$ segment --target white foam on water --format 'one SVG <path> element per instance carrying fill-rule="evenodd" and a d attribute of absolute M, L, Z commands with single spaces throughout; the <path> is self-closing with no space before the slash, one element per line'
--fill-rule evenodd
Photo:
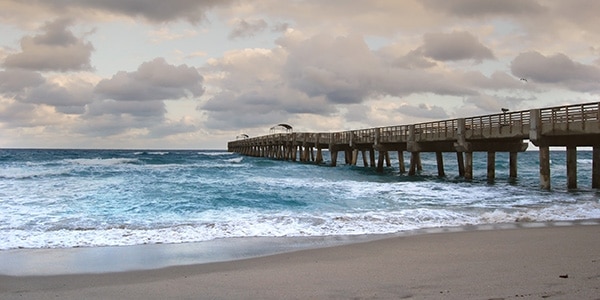
<path fill-rule="evenodd" d="M 4 231 L 4 235 L 0 238 L 0 249 L 29 248 L 59 248 L 101 246 L 115 246 L 145 244 L 198 242 L 223 238 L 246 237 L 297 237 L 377 234 L 394 233 L 417 229 L 489 224 L 551 222 L 568 222 L 572 220 L 600 219 L 600 205 L 597 201 L 568 206 L 554 205 L 542 208 L 521 208 L 486 210 L 475 209 L 463 210 L 417 208 L 394 211 L 374 211 L 339 213 L 300 213 L 293 211 L 284 211 L 269 213 L 254 210 L 208 211 L 202 213 L 182 224 L 172 224 L 152 225 L 148 228 L 137 226 L 123 226 L 115 228 L 57 228 L 53 230 L 36 230 L 15 228 Z"/>
<path fill-rule="evenodd" d="M 59 248 L 193 242 L 242 237 L 307 237 L 396 233 L 416 229 L 488 224 L 533 224 L 552 221 L 568 223 L 572 220 L 600 219 L 600 204 L 597 193 L 579 192 L 575 193 L 544 191 L 529 186 L 500 183 L 490 185 L 480 182 L 451 182 L 433 177 L 419 176 L 407 180 L 406 176 L 380 175 L 342 167 L 338 169 L 249 158 L 225 152 L 207 151 L 184 156 L 174 152 L 164 157 L 119 158 L 124 154 L 116 154 L 111 158 L 79 158 L 6 165 L 0 172 L 0 249 L 31 248 Z M 533 174 L 537 176 L 537 166 L 532 166 Z"/>
<path fill-rule="evenodd" d="M 233 158 L 225 160 L 226 162 L 233 163 L 241 163 L 243 161 L 243 157 L 240 156 L 240 157 Z"/>
<path fill-rule="evenodd" d="M 127 164 L 139 162 L 139 159 L 127 158 L 78 158 L 74 159 L 66 159 L 63 161 L 70 163 L 78 165 L 91 166 L 109 166 L 114 165 Z"/>
<path fill-rule="evenodd" d="M 203 152 L 198 152 L 196 153 L 200 155 L 211 156 L 218 156 L 233 155 L 237 155 L 230 152 L 226 152 L 212 151 L 201 151 Z"/>

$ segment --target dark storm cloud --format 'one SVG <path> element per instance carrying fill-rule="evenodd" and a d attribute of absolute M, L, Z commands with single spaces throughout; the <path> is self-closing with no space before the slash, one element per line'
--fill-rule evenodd
<path fill-rule="evenodd" d="M 202 86 L 203 78 L 195 68 L 184 65 L 175 66 L 169 64 L 162 58 L 158 58 L 141 64 L 137 71 L 131 72 L 120 71 L 110 79 L 105 79 L 99 82 L 95 91 L 101 98 L 117 100 L 132 101 L 157 100 L 173 100 L 183 98 L 199 97 L 203 94 L 204 90 Z"/>
<path fill-rule="evenodd" d="M 588 65 L 580 63 L 574 61 L 564 54 L 561 53 L 550 56 L 545 56 L 535 51 L 533 52 L 521 53 L 511 62 L 511 70 L 514 75 L 518 77 L 523 78 L 532 83 L 536 83 L 559 84 L 575 91 L 585 92 L 594 91 L 600 91 L 600 68 L 595 65 Z"/>
<path fill-rule="evenodd" d="M 448 14 L 465 17 L 479 17 L 489 15 L 521 15 L 534 14 L 542 12 L 546 9 L 536 1 L 508 0 L 455 0 L 449 1 L 423 0 L 420 2 L 429 9 L 441 11 Z"/>
<path fill-rule="evenodd" d="M 67 20 L 58 20 L 47 24 L 41 28 L 42 33 L 34 36 L 26 36 L 22 38 L 20 43 L 22 52 L 8 55 L 5 60 L 3 65 L 7 68 L 20 68 L 32 70 L 47 71 L 66 71 L 91 70 L 90 57 L 94 48 L 91 43 L 85 41 L 81 38 L 76 37 L 68 28 L 71 22 Z"/>
<path fill-rule="evenodd" d="M 423 54 L 428 57 L 441 61 L 449 61 L 466 60 L 471 59 L 479 62 L 484 59 L 494 59 L 494 56 L 491 50 L 478 41 L 476 37 L 467 32 L 461 31 L 455 31 L 451 33 L 429 33 L 424 35 L 424 44 L 422 48 Z"/>
<path fill-rule="evenodd" d="M 267 22 L 261 19 L 257 20 L 238 20 L 236 23 L 234 28 L 229 35 L 229 38 L 232 39 L 247 37 L 251 37 L 264 31 L 268 26 Z"/>

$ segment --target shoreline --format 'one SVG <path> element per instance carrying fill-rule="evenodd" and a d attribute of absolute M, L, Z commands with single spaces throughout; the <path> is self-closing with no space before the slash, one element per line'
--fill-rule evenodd
<path fill-rule="evenodd" d="M 395 299 L 404 297 L 457 299 L 462 298 L 486 298 L 509 299 L 513 298 L 596 299 L 600 292 L 600 227 L 596 220 L 591 221 L 561 222 L 537 226 L 515 226 L 511 228 L 491 228 L 480 230 L 443 230 L 426 234 L 409 234 L 356 243 L 288 252 L 265 256 L 228 261 L 167 267 L 159 269 L 110 273 L 38 276 L 0 276 L 0 299 L 43 299 L 47 298 L 82 299 L 126 298 L 131 299 L 198 298 L 225 299 L 253 298 L 268 299 L 295 298 L 374 298 Z"/>
<path fill-rule="evenodd" d="M 170 267 L 224 262 L 255 258 L 299 251 L 340 246 L 386 239 L 419 235 L 476 231 L 503 230 L 565 226 L 579 226 L 600 225 L 600 219 L 566 221 L 500 223 L 427 228 L 417 229 L 385 234 L 328 236 L 284 237 L 250 237 L 218 239 L 200 242 L 165 244 L 151 244 L 119 246 L 27 249 L 12 249 L 0 251 L 0 275 L 13 276 L 40 276 L 113 273 L 161 269 Z"/>

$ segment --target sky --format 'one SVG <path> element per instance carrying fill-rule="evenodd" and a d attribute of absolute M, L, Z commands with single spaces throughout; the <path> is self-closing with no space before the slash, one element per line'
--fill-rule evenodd
<path fill-rule="evenodd" d="M 290 124 L 297 131 L 331 132 L 382 126 L 399 125 L 498 113 L 505 107 L 512 111 L 599 101 L 600 83 L 600 0 L 450 0 L 446 1 L 426 0 L 243 0 L 0 0 L 0 148 L 199 149 L 226 149 L 227 143 L 243 133 L 252 136 L 268 134 L 271 127 L 280 123 Z"/>

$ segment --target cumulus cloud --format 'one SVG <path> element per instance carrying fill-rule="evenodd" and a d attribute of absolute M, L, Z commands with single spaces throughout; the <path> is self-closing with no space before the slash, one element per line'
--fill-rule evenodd
<path fill-rule="evenodd" d="M 547 56 L 535 51 L 520 54 L 511 62 L 511 71 L 516 76 L 524 78 L 529 81 L 550 84 L 559 84 L 576 91 L 586 92 L 595 91 L 600 91 L 600 68 L 595 65 L 588 65 L 576 62 L 564 54 L 560 53 L 551 56 Z"/>
<path fill-rule="evenodd" d="M 45 82 L 45 78 L 38 72 L 20 69 L 10 70 L 0 71 L 0 92 L 11 97 L 17 94 L 23 93 L 25 89 L 38 86 Z"/>
<path fill-rule="evenodd" d="M 373 69 L 380 67 L 378 62 L 362 38 L 356 35 L 334 37 L 327 35 L 317 35 L 299 43 L 289 43 L 287 49 L 289 56 L 284 69 L 285 75 L 291 86 L 304 92 L 311 97 L 324 96 L 333 104 L 352 104 L 359 103 L 368 95 L 373 92 Z"/>
<path fill-rule="evenodd" d="M 93 84 L 85 80 L 73 76 L 67 80 L 59 84 L 51 79 L 47 79 L 37 72 L 20 69 L 11 69 L 4 71 L 0 71 L 0 95 L 6 98 L 15 100 L 22 103 L 27 103 L 35 105 L 46 105 L 54 107 L 57 112 L 68 114 L 82 114 L 85 110 L 85 105 L 91 102 L 93 98 Z"/>
<path fill-rule="evenodd" d="M 494 59 L 494 56 L 491 50 L 478 41 L 476 37 L 469 33 L 464 31 L 454 31 L 450 33 L 429 33 L 424 35 L 424 43 L 422 50 L 425 56 L 441 61 L 448 61 L 467 60 L 471 59 L 479 62 L 485 59 Z"/>
<path fill-rule="evenodd" d="M 150 129 L 150 132 L 148 133 L 148 137 L 153 138 L 162 138 L 173 135 L 198 131 L 199 128 L 194 124 L 193 120 L 184 117 L 177 121 L 166 121 Z"/>
<path fill-rule="evenodd" d="M 86 118 L 105 115 L 129 115 L 137 117 L 157 117 L 162 118 L 166 112 L 164 101 L 157 100 L 135 101 L 124 101 L 108 100 L 95 101 L 88 105 L 88 110 L 86 116 Z"/>
<path fill-rule="evenodd" d="M 71 83 L 67 86 L 63 86 L 49 82 L 38 86 L 31 90 L 22 101 L 28 103 L 49 105 L 55 107 L 57 111 L 67 114 L 83 114 L 85 111 L 85 106 L 92 101 L 92 97 L 93 85 L 87 82 L 81 81 Z"/>
<path fill-rule="evenodd" d="M 247 37 L 251 37 L 264 31 L 268 26 L 267 22 L 261 19 L 253 20 L 246 20 L 240 19 L 235 22 L 235 25 L 228 38 L 233 39 Z"/>
<path fill-rule="evenodd" d="M 510 15 L 533 14 L 539 13 L 545 10 L 544 7 L 535 1 L 508 0 L 498 1 L 463 0 L 446 1 L 424 0 L 420 2 L 429 9 L 441 11 L 450 14 L 465 17 L 481 17 L 489 15 Z"/>
<path fill-rule="evenodd" d="M 94 136 L 112 136 L 122 134 L 132 134 L 131 132 L 137 130 L 136 136 L 151 136 L 156 137 L 185 132 L 196 129 L 183 123 L 172 123 L 166 116 L 167 112 L 165 101 L 200 97 L 204 93 L 203 80 L 197 69 L 186 65 L 170 65 L 162 58 L 158 58 L 141 64 L 136 71 L 130 72 L 120 71 L 109 79 L 104 79 L 98 82 L 93 91 L 94 100 L 86 105 L 86 112 L 82 115 L 83 125 L 77 129 L 78 132 Z M 115 126 L 114 122 L 120 125 Z"/>
<path fill-rule="evenodd" d="M 214 6 L 231 4 L 231 0 L 174 0 L 170 1 L 152 0 L 111 0 L 99 1 L 89 0 L 72 3 L 72 1 L 63 1 L 55 0 L 60 5 L 74 5 L 89 8 L 100 9 L 115 13 L 133 16 L 141 16 L 150 21 L 157 22 L 164 22 L 182 18 L 194 23 L 201 21 L 205 16 L 205 12 Z"/>
<path fill-rule="evenodd" d="M 47 0 L 45 1 L 27 1 L 36 3 L 28 9 L 39 7 L 47 11 L 51 11 L 56 14 L 70 15 L 74 17 L 83 13 L 93 17 L 97 16 L 99 11 L 107 14 L 120 15 L 134 17 L 141 17 L 151 22 L 159 23 L 183 19 L 193 23 L 197 23 L 205 19 L 206 11 L 216 6 L 224 5 L 228 5 L 234 0 L 173 0 L 169 1 L 151 0 L 105 0 L 101 1 L 89 0 L 78 1 L 66 0 Z M 11 7 L 27 6 L 30 3 L 22 3 L 25 1 L 13 0 L 4 0 L 12 3 Z"/>
<path fill-rule="evenodd" d="M 200 97 L 204 91 L 202 84 L 203 78 L 195 68 L 184 65 L 175 66 L 169 64 L 162 58 L 157 58 L 151 61 L 142 63 L 136 71 L 132 72 L 119 72 L 110 79 L 104 79 L 97 84 L 95 91 L 100 97 L 107 99 L 130 101 L 159 100 L 171 100 L 183 98 Z"/>
<path fill-rule="evenodd" d="M 287 53 L 281 49 L 277 48 L 272 50 L 262 49 L 247 49 L 228 52 L 222 59 L 214 59 L 206 66 L 201 69 L 206 74 L 207 84 L 219 86 L 220 90 L 207 101 L 198 107 L 199 110 L 206 112 L 208 118 L 206 125 L 211 128 L 232 129 L 265 125 L 282 122 L 293 113 L 326 113 L 331 111 L 321 97 L 310 97 L 289 87 L 285 78 L 281 76 L 282 69 L 286 61 Z"/>
<path fill-rule="evenodd" d="M 290 33 L 278 41 L 279 46 L 271 50 L 261 49 L 248 49 L 227 53 L 223 58 L 211 61 L 210 66 L 202 69 L 208 74 L 209 84 L 219 86 L 221 90 L 198 108 L 208 116 L 207 125 L 213 128 L 235 128 L 264 125 L 279 122 L 298 114 L 329 116 L 350 105 L 357 107 L 373 97 L 388 96 L 403 96 L 418 93 L 431 93 L 441 95 L 466 96 L 478 94 L 465 76 L 461 72 L 454 73 L 434 68 L 428 64 L 416 69 L 407 68 L 407 64 L 394 65 L 389 63 L 399 57 L 408 57 L 404 54 L 387 54 L 369 49 L 362 37 L 354 35 L 348 36 L 317 35 L 309 37 Z M 409 113 L 415 113 L 420 117 L 447 116 L 436 107 L 422 108 L 405 110 Z M 480 74 L 483 78 L 476 79 L 491 86 L 493 80 Z M 424 62 L 422 55 L 414 54 L 414 60 Z M 517 84 L 518 80 L 513 79 L 511 84 Z M 500 74 L 494 76 L 505 80 Z"/>
<path fill-rule="evenodd" d="M 448 118 L 448 114 L 446 112 L 442 107 L 434 105 L 430 105 L 422 103 L 417 106 L 406 104 L 400 106 L 397 110 L 398 112 L 408 116 L 430 119 L 444 119 Z"/>
<path fill-rule="evenodd" d="M 94 48 L 91 43 L 87 42 L 82 38 L 77 37 L 67 28 L 71 25 L 71 20 L 60 19 L 53 22 L 47 23 L 41 28 L 43 33 L 32 36 L 26 36 L 22 38 L 20 43 L 22 51 L 18 53 L 8 55 L 3 64 L 5 68 L 20 68 L 32 70 L 47 71 L 66 71 L 91 70 L 90 56 Z"/>
<path fill-rule="evenodd" d="M 3 101 L 0 98 L 0 122 L 3 128 L 16 128 L 23 127 L 28 128 L 35 127 L 39 127 L 51 125 L 59 125 L 62 121 L 61 116 L 54 113 L 50 107 L 46 106 L 40 106 L 28 103 L 23 103 L 16 101 Z"/>

